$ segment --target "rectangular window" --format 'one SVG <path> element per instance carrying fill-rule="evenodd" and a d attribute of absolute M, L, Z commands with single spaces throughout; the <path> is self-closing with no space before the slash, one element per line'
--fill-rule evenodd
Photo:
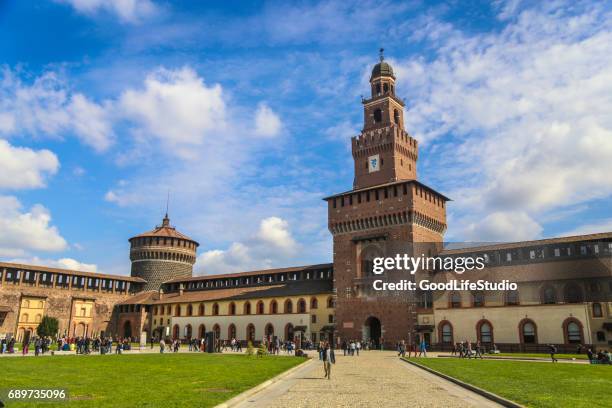
<path fill-rule="evenodd" d="M 506 260 L 507 262 L 511 262 L 512 260 L 512 255 L 509 251 L 507 254 L 506 252 Z"/>
<path fill-rule="evenodd" d="M 316 318 L 318 317 L 316 315 L 312 315 L 311 318 L 311 323 L 316 324 L 317 320 Z"/>
<path fill-rule="evenodd" d="M 387 199 L 388 197 L 388 188 L 385 188 L 384 191 L 384 198 Z"/>
<path fill-rule="evenodd" d="M 362 194 L 360 193 L 357 194 L 357 199 L 359 205 L 362 201 Z"/>
<path fill-rule="evenodd" d="M 530 250 L 529 255 L 530 253 L 530 259 L 535 259 L 536 255 L 535 250 Z"/>
<path fill-rule="evenodd" d="M 583 245 L 583 246 L 580 247 L 580 254 L 582 255 L 586 255 L 587 253 L 587 247 Z"/>
<path fill-rule="evenodd" d="M 353 205 L 353 195 L 350 195 L 349 198 L 349 205 Z"/>
<path fill-rule="evenodd" d="M 378 201 L 379 199 L 379 190 L 377 190 L 379 189 L 375 190 L 375 200 Z"/>
<path fill-rule="evenodd" d="M 560 250 L 559 248 L 555 248 L 554 251 L 554 255 L 555 257 L 559 257 L 560 255 Z"/>

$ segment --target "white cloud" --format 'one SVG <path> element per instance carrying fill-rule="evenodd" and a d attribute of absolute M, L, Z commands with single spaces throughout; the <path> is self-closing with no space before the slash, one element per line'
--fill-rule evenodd
<path fill-rule="evenodd" d="M 284 262 L 288 262 L 291 256 L 295 254 L 298 247 L 289 230 L 288 222 L 278 217 L 269 217 L 260 221 L 259 229 L 256 234 L 244 242 L 234 242 L 225 250 L 209 250 L 199 256 L 196 265 L 197 272 L 208 274 L 226 273 L 259 269 L 264 269 L 279 266 Z"/>
<path fill-rule="evenodd" d="M 17 147 L 12 146 L 5 140 L 0 140 L 0 188 L 5 189 L 16 189 L 41 187 L 45 186 L 47 177 L 56 173 L 59 168 L 59 161 L 56 155 L 50 151 L 45 149 L 41 150 L 33 150 L 29 148 Z"/>
<path fill-rule="evenodd" d="M 605 232 L 612 232 L 612 218 L 605 218 L 607 219 L 602 219 L 596 222 L 586 223 L 575 228 L 564 232 L 559 236 L 567 236 L 589 234 Z"/>
<path fill-rule="evenodd" d="M 92 147 L 97 151 L 105 151 L 112 145 L 114 138 L 109 110 L 110 104 L 99 105 L 89 100 L 82 94 L 70 92 L 67 85 L 58 73 L 52 72 L 47 72 L 34 79 L 31 84 L 24 83 L 16 73 L 5 67 L 0 74 L 0 135 L 9 136 L 21 136 L 25 134 L 38 138 L 42 136 L 48 136 L 61 139 L 67 134 L 74 134 L 85 144 Z"/>
<path fill-rule="evenodd" d="M 137 124 L 140 128 L 138 132 L 143 137 L 153 136 L 163 143 L 167 148 L 175 149 L 177 153 L 186 157 L 194 157 L 193 147 L 200 145 L 209 137 L 218 137 L 218 132 L 223 131 L 226 126 L 225 118 L 226 108 L 222 93 L 222 88 L 219 84 L 208 87 L 193 69 L 186 67 L 179 70 L 172 70 L 160 69 L 148 75 L 145 80 L 144 89 L 138 90 L 131 89 L 122 93 L 119 103 L 122 114 L 128 119 Z"/>
<path fill-rule="evenodd" d="M 495 212 L 487 215 L 484 219 L 462 225 L 463 236 L 466 241 L 501 242 L 511 242 L 531 239 L 540 236 L 543 228 L 526 213 L 520 212 L 506 211 L 508 212 Z"/>
<path fill-rule="evenodd" d="M 288 222 L 278 217 L 270 217 L 261 221 L 258 237 L 263 241 L 275 247 L 287 252 L 292 252 L 295 250 L 296 244 L 290 233 Z"/>
<path fill-rule="evenodd" d="M 9 262 L 30 265 L 34 265 L 45 266 L 55 268 L 66 269 L 87 272 L 97 272 L 98 269 L 96 264 L 83 263 L 77 260 L 70 258 L 50 259 L 35 257 L 28 258 L 16 258 L 9 260 Z"/>
<path fill-rule="evenodd" d="M 259 105 L 255 115 L 255 133 L 260 136 L 265 137 L 273 137 L 277 136 L 280 132 L 282 125 L 281 121 L 277 114 L 270 108 L 266 104 L 262 104 Z"/>
<path fill-rule="evenodd" d="M 76 11 L 84 15 L 93 16 L 101 12 L 111 13 L 117 16 L 121 21 L 133 23 L 141 21 L 144 18 L 154 15 L 159 10 L 151 0 L 55 0 L 57 1 L 71 5 Z"/>
<path fill-rule="evenodd" d="M 72 126 L 75 132 L 85 144 L 93 147 L 98 151 L 105 151 L 114 143 L 114 134 L 109 113 L 110 105 L 104 107 L 90 101 L 82 94 L 75 94 L 72 98 L 68 111 L 72 119 Z"/>
<path fill-rule="evenodd" d="M 12 196 L 0 196 L 0 232 L 0 256 L 23 256 L 29 251 L 60 251 L 68 248 L 66 240 L 60 234 L 56 227 L 51 225 L 51 216 L 48 210 L 41 205 L 37 204 L 33 206 L 28 210 L 24 210 L 18 199 Z"/>
<path fill-rule="evenodd" d="M 455 200 L 450 207 L 454 213 L 455 225 L 450 225 L 449 236 L 463 240 L 466 235 L 478 240 L 490 239 L 537 238 L 543 229 L 538 225 L 546 213 L 612 195 L 612 117 L 609 113 L 612 108 L 612 34 L 609 22 L 612 15 L 595 4 L 578 14 L 564 3 L 534 9 L 522 10 L 513 3 L 503 9 L 500 18 L 506 19 L 509 13 L 516 13 L 516 17 L 508 20 L 505 29 L 492 33 L 465 34 L 444 23 L 436 23 L 426 18 L 423 23 L 429 33 L 444 31 L 444 36 L 427 35 L 426 40 L 437 50 L 432 60 L 418 59 L 393 64 L 399 81 L 398 89 L 409 89 L 411 93 L 406 118 L 407 126 L 425 146 L 434 146 L 436 156 L 444 158 L 444 166 L 432 159 L 428 169 L 441 183 L 447 194 Z M 508 222 L 525 222 L 513 232 Z M 488 222 L 500 222 L 500 230 L 493 230 Z"/>

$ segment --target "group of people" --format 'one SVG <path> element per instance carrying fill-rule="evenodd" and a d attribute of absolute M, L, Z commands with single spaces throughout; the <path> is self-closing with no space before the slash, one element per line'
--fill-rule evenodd
<path fill-rule="evenodd" d="M 396 349 L 398 352 L 398 356 L 405 357 L 407 351 L 409 359 L 413 352 L 415 357 L 427 357 L 427 345 L 426 340 L 422 339 L 413 344 L 407 344 L 405 340 L 402 340 L 396 343 Z"/>
<path fill-rule="evenodd" d="M 612 365 L 612 353 L 608 350 L 600 350 L 595 352 L 589 348 L 587 351 L 587 355 L 589 360 L 591 364 L 608 364 Z"/>
<path fill-rule="evenodd" d="M 479 358 L 483 359 L 483 353 L 484 349 L 479 340 L 474 345 L 469 341 L 465 340 L 455 344 L 453 350 L 451 354 L 460 358 L 466 358 L 471 359 L 473 356 L 475 359 Z"/>
<path fill-rule="evenodd" d="M 359 353 L 362 348 L 362 344 L 361 341 L 357 340 L 343 340 L 342 343 L 342 347 L 344 356 L 348 355 L 351 356 L 355 356 L 355 355 L 359 356 Z"/>

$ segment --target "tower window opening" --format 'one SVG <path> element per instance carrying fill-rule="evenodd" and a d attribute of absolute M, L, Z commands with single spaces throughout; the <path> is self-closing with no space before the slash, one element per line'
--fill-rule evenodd
<path fill-rule="evenodd" d="M 401 123 L 400 122 L 399 112 L 396 108 L 394 111 L 394 122 L 397 124 Z"/>
<path fill-rule="evenodd" d="M 380 83 L 377 83 L 376 86 L 376 94 L 379 95 L 380 95 L 381 91 L 381 87 Z"/>
<path fill-rule="evenodd" d="M 380 109 L 376 109 L 375 111 L 374 109 L 374 123 L 380 123 L 382 120 L 382 112 Z"/>
<path fill-rule="evenodd" d="M 388 93 L 389 89 L 389 85 L 386 83 L 384 84 L 383 85 L 383 90 L 385 94 Z"/>

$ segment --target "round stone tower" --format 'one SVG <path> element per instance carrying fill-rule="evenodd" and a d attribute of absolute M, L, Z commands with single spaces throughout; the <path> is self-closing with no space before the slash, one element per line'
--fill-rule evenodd
<path fill-rule="evenodd" d="M 193 266 L 196 260 L 197 242 L 179 232 L 171 225 L 167 213 L 161 225 L 150 231 L 133 237 L 129 239 L 130 244 L 131 276 L 141 278 L 147 281 L 144 285 L 142 290 L 159 290 L 163 282 L 173 279 L 191 277 L 193 272 Z"/>

